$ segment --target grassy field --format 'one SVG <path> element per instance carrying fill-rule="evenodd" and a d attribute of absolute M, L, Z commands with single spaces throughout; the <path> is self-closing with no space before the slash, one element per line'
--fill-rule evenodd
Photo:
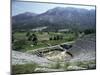
<path fill-rule="evenodd" d="M 28 41 L 27 38 L 28 40 L 28 36 L 26 36 L 27 32 L 15 32 L 13 35 L 14 38 L 13 47 L 15 50 L 18 45 L 18 47 L 19 51 L 22 46 L 21 52 L 22 51 L 24 51 L 31 50 L 44 47 L 56 45 L 66 42 L 74 41 L 76 38 L 76 37 L 75 33 L 68 33 L 54 32 L 30 32 L 30 35 L 35 34 L 37 38 L 37 40 L 38 40 L 36 45 L 33 44 L 33 41 Z"/>

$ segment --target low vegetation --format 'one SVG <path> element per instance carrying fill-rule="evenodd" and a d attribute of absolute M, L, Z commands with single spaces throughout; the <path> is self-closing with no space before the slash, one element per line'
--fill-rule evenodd
<path fill-rule="evenodd" d="M 55 63 L 50 65 L 50 68 L 57 69 L 63 69 L 64 71 L 71 70 L 76 70 L 89 69 L 95 69 L 96 68 L 96 64 L 95 66 L 96 62 L 93 60 L 91 61 L 85 61 L 71 62 L 59 62 L 59 61 Z M 69 67 L 70 67 L 70 68 L 69 69 Z"/>
<path fill-rule="evenodd" d="M 55 64 L 50 64 L 50 68 L 55 69 L 60 69 L 62 67 L 60 62 L 59 61 L 57 62 L 53 63 Z"/>
<path fill-rule="evenodd" d="M 36 68 L 40 65 L 37 64 L 36 63 L 32 64 L 20 64 L 12 65 L 12 75 L 21 74 L 30 73 L 34 73 Z"/>
<path fill-rule="evenodd" d="M 96 67 L 95 63 L 96 65 L 96 62 L 94 61 L 87 61 L 79 62 L 81 61 L 77 62 L 76 61 L 76 65 L 83 68 L 90 69 L 95 69 Z"/>
<path fill-rule="evenodd" d="M 72 32 L 67 33 L 59 32 L 20 32 L 16 31 L 18 32 L 14 32 L 12 36 L 13 36 L 13 42 L 12 40 L 13 47 L 12 45 L 13 50 L 19 51 L 23 51 L 32 50 L 38 48 L 40 48 L 50 46 L 56 45 L 67 42 L 73 41 L 77 38 L 76 37 L 75 33 L 70 33 Z"/>

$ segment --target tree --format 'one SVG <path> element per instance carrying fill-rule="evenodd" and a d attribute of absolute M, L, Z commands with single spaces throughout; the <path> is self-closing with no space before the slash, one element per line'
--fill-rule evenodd
<path fill-rule="evenodd" d="M 34 45 L 37 45 L 37 37 L 33 37 L 33 39 L 32 40 Z"/>
<path fill-rule="evenodd" d="M 13 44 L 15 40 L 14 33 L 15 32 L 12 32 L 12 42 Z"/>
<path fill-rule="evenodd" d="M 83 33 L 88 34 L 95 33 L 97 31 L 94 29 L 87 29 L 83 31 L 85 32 Z"/>
<path fill-rule="evenodd" d="M 49 40 L 53 40 L 51 36 L 49 39 Z"/>
<path fill-rule="evenodd" d="M 32 34 L 32 41 L 34 45 L 37 45 L 38 40 L 36 35 L 34 34 Z"/>
<path fill-rule="evenodd" d="M 13 33 L 12 36 L 12 43 L 13 43 L 15 39 Z"/>
<path fill-rule="evenodd" d="M 28 38 L 28 41 L 32 41 L 32 36 L 31 34 Z"/>
<path fill-rule="evenodd" d="M 19 51 L 23 49 L 25 49 L 25 45 L 27 44 L 26 40 L 19 40 L 15 42 L 13 46 L 13 49 L 17 51 Z"/>
<path fill-rule="evenodd" d="M 56 37 L 56 40 L 59 40 L 60 38 L 60 36 L 58 34 Z"/>
<path fill-rule="evenodd" d="M 31 35 L 30 32 L 27 32 L 26 35 L 27 37 Z"/>
<path fill-rule="evenodd" d="M 54 40 L 57 40 L 56 36 L 54 36 Z"/>
<path fill-rule="evenodd" d="M 33 37 L 37 36 L 33 33 L 32 36 Z"/>

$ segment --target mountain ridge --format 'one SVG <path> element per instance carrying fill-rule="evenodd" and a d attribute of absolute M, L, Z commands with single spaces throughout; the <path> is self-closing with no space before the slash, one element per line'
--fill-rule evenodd
<path fill-rule="evenodd" d="M 95 27 L 95 21 L 96 23 L 95 18 L 95 11 L 94 9 L 88 10 L 89 9 L 74 8 L 57 7 L 49 10 L 48 10 L 45 12 L 41 14 L 35 14 L 34 17 L 31 13 L 31 15 L 28 15 L 24 13 L 18 15 L 12 17 L 13 21 L 12 25 L 16 30 L 17 26 L 18 26 L 18 27 L 23 29 L 22 26 L 23 28 L 23 24 L 24 26 L 24 30 L 26 27 L 30 29 L 31 28 L 33 28 L 41 26 L 47 26 L 53 28 L 58 27 L 59 30 L 60 27 L 58 26 L 62 26 L 62 28 L 66 28 L 64 27 L 68 28 L 76 26 L 76 27 L 80 27 L 82 26 L 84 28 L 91 27 L 89 28 L 94 27 Z M 17 17 L 17 21 L 16 19 Z M 25 23 L 26 25 L 24 25 Z M 24 17 L 23 15 L 24 14 Z"/>

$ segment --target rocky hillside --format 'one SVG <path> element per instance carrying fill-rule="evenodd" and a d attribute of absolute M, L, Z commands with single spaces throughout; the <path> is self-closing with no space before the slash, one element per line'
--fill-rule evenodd
<path fill-rule="evenodd" d="M 33 55 L 26 53 L 16 51 L 12 51 L 12 63 L 13 65 L 18 64 L 25 64 L 32 63 L 36 63 L 40 65 L 48 65 L 46 64 L 50 63 L 50 61 L 44 58 L 36 56 L 37 55 Z"/>

